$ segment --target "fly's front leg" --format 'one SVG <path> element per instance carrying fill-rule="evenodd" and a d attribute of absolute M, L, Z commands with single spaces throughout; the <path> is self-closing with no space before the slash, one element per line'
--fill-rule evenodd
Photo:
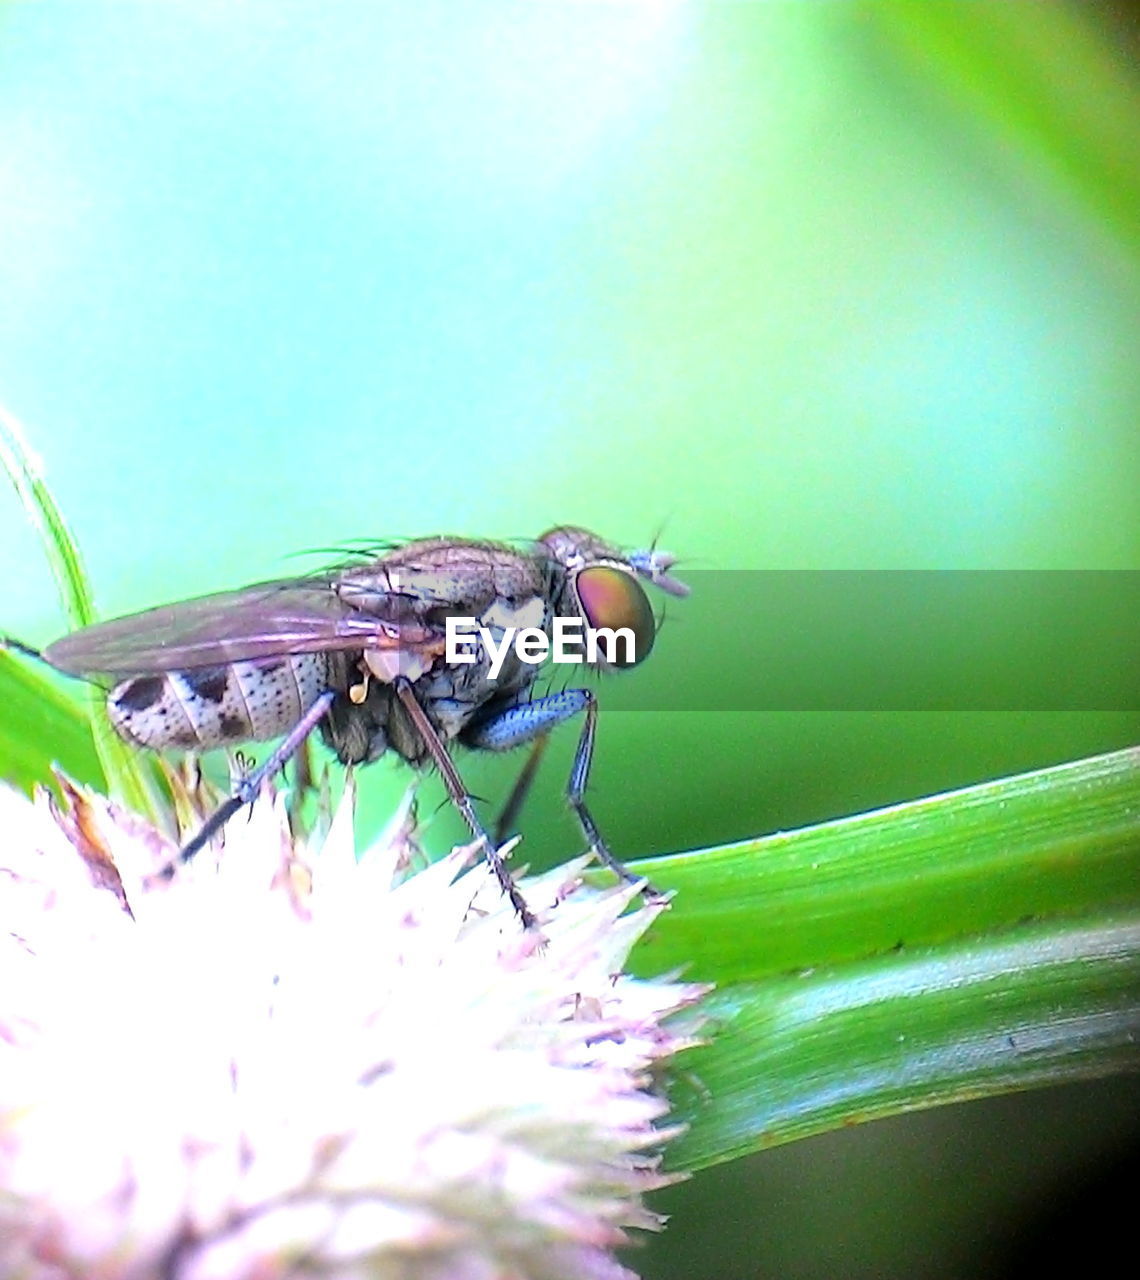
<path fill-rule="evenodd" d="M 505 750 L 538 739 L 540 743 L 554 727 L 580 713 L 585 714 L 567 788 L 567 798 L 577 817 L 594 856 L 621 878 L 633 883 L 642 878 L 628 870 L 610 851 L 585 803 L 584 799 L 593 753 L 597 716 L 597 700 L 589 689 L 576 688 L 548 695 L 498 711 L 463 734 L 463 741 L 473 747 L 491 750 Z M 508 807 L 521 805 L 520 787 L 524 795 L 538 761 L 532 756 L 512 794 Z M 656 892 L 647 884 L 643 891 L 649 896 Z"/>
<path fill-rule="evenodd" d="M 410 682 L 406 677 L 398 677 L 393 683 L 397 696 L 420 735 L 442 777 L 449 795 L 470 829 L 476 840 L 482 844 L 485 856 L 502 889 L 527 929 L 537 928 L 537 921 L 514 881 L 501 855 L 480 822 L 475 811 L 474 799 L 466 789 L 445 745 L 416 698 Z"/>

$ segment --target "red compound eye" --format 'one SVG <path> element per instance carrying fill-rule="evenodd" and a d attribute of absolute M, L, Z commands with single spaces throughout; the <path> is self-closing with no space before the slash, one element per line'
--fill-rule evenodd
<path fill-rule="evenodd" d="M 615 666 L 626 667 L 638 664 L 648 656 L 655 640 L 656 624 L 650 603 L 639 582 L 630 574 L 619 569 L 603 566 L 592 566 L 579 571 L 575 580 L 575 586 L 585 619 L 591 628 L 628 629 L 633 635 L 633 654 L 629 653 L 628 643 L 619 636 L 614 645 Z"/>

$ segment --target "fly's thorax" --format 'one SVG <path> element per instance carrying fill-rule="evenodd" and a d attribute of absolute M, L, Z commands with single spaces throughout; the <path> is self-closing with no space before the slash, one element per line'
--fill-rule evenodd
<path fill-rule="evenodd" d="M 287 733 L 332 683 L 338 654 L 312 653 L 138 676 L 119 683 L 108 696 L 108 713 L 115 730 L 128 741 L 151 749 L 184 749 L 203 750 L 245 742 L 269 740 Z"/>
<path fill-rule="evenodd" d="M 522 661 L 513 641 L 522 632 L 533 629 L 540 631 L 549 637 L 553 612 L 551 603 L 544 595 L 534 594 L 520 600 L 497 599 L 476 618 L 487 634 L 488 643 L 480 636 L 475 645 L 476 661 L 460 669 L 464 686 L 483 702 L 530 686 L 537 674 L 537 664 Z"/>
<path fill-rule="evenodd" d="M 534 594 L 520 600 L 497 598 L 473 619 L 480 631 L 469 633 L 472 662 L 451 663 L 439 658 L 414 681 L 414 693 L 429 720 L 444 741 L 454 740 L 489 703 L 507 703 L 531 688 L 541 667 L 520 658 L 512 642 L 520 632 L 531 627 L 550 635 L 551 609 L 545 595 Z M 394 699 L 388 709 L 387 726 L 390 747 L 414 763 L 424 758 L 425 750 L 417 732 L 411 724 L 403 725 L 404 711 Z M 367 654 L 364 658 L 371 668 L 372 661 Z"/>
<path fill-rule="evenodd" d="M 514 599 L 543 591 L 542 562 L 503 544 L 447 538 L 430 538 L 412 542 L 390 551 L 376 561 L 342 571 L 332 589 L 350 608 L 406 627 L 415 623 L 442 627 L 447 615 L 474 616 L 503 598 Z"/>
<path fill-rule="evenodd" d="M 528 689 L 538 674 L 538 666 L 520 660 L 511 642 L 522 629 L 535 628 L 549 633 L 551 609 L 545 592 L 534 591 L 517 600 L 494 595 L 481 610 L 470 615 L 486 631 L 472 636 L 475 662 L 450 664 L 443 655 L 444 643 L 438 635 L 429 643 L 414 642 L 396 648 L 365 650 L 358 655 L 347 655 L 347 673 L 331 685 L 344 695 L 335 701 L 320 731 L 327 742 L 345 764 L 372 761 L 389 749 L 415 765 L 430 758 L 427 747 L 397 696 L 395 685 L 399 678 L 411 683 L 415 697 L 443 741 L 455 740 L 489 702 L 508 702 Z M 500 655 L 497 664 L 490 646 Z"/>

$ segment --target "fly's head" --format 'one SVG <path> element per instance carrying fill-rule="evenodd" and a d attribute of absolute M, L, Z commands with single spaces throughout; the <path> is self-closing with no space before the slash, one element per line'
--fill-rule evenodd
<path fill-rule="evenodd" d="M 550 555 L 553 574 L 552 604 L 557 615 L 580 618 L 589 629 L 629 630 L 633 637 L 632 657 L 625 645 L 617 645 L 614 656 L 626 655 L 625 661 L 609 662 L 599 655 L 598 666 L 635 666 L 644 660 L 653 648 L 657 627 L 653 609 L 642 582 L 647 581 L 671 596 L 684 597 L 690 588 L 668 574 L 676 557 L 655 548 L 626 552 L 582 528 L 562 525 L 543 534 L 538 543 Z"/>

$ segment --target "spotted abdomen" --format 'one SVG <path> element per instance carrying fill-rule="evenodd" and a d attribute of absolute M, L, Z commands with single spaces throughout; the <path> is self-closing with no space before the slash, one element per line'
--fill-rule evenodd
<path fill-rule="evenodd" d="M 197 668 L 131 678 L 117 685 L 108 696 L 108 714 L 117 732 L 131 743 L 157 750 L 174 748 L 202 750 L 244 742 L 272 739 L 288 732 L 330 684 L 330 659 L 327 654 L 315 653 Z"/>

